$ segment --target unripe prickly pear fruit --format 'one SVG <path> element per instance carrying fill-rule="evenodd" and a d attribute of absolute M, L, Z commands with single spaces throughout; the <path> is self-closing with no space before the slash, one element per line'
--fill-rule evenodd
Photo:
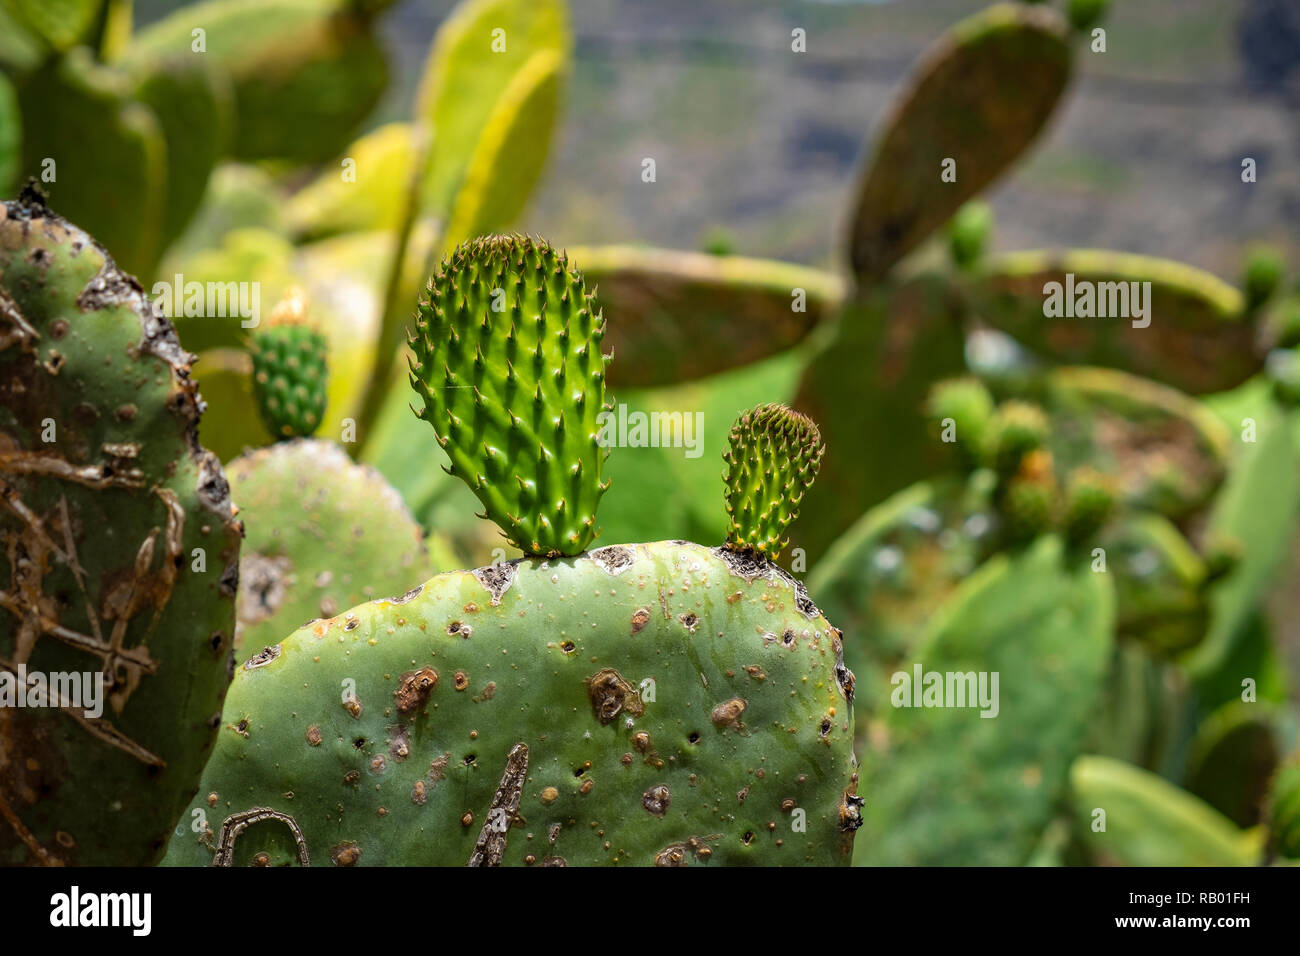
<path fill-rule="evenodd" d="M 1265 246 L 1253 248 L 1248 254 L 1244 269 L 1243 284 L 1246 297 L 1248 310 L 1256 309 L 1267 301 L 1273 294 L 1283 279 L 1284 267 L 1282 259 L 1275 249 Z"/>
<path fill-rule="evenodd" d="M 1038 406 L 1020 400 L 1013 400 L 1002 403 L 991 421 L 985 441 L 985 455 L 987 463 L 996 470 L 1000 476 L 1007 477 L 1016 473 L 1026 455 L 1042 447 L 1048 434 L 1048 421 L 1044 413 Z"/>
<path fill-rule="evenodd" d="M 580 273 L 545 241 L 518 235 L 497 235 L 472 240 L 454 249 L 431 278 L 419 303 L 412 338 L 411 383 L 425 403 L 416 415 L 430 423 L 451 462 L 449 472 L 465 480 L 510 542 L 528 554 L 544 556 L 577 555 L 597 537 L 596 505 L 610 484 L 600 478 L 608 449 L 601 444 L 607 358 L 600 349 L 605 323 Z"/>
<path fill-rule="evenodd" d="M 1271 383 L 1274 396 L 1282 405 L 1291 406 L 1300 404 L 1300 350 L 1293 348 L 1272 349 L 1267 358 L 1266 365 L 1267 375 Z"/>
<path fill-rule="evenodd" d="M 797 507 L 807 489 L 815 480 L 825 448 L 816 425 L 811 419 L 779 403 L 757 407 L 741 415 L 730 431 L 728 450 L 723 454 L 729 468 L 724 476 L 729 524 L 725 546 L 735 551 L 751 551 L 775 559 L 787 542 L 784 533 L 797 514 Z"/>
<path fill-rule="evenodd" d="M 983 255 L 993 228 L 993 214 L 991 206 L 982 201 L 976 200 L 967 203 L 959 209 L 950 222 L 947 229 L 949 251 L 952 261 L 958 268 L 965 269 L 975 265 Z"/>
<path fill-rule="evenodd" d="M 312 436 L 320 426 L 328 400 L 327 339 L 321 331 L 309 323 L 304 295 L 298 290 L 293 290 L 275 308 L 264 325 L 251 336 L 249 350 L 252 359 L 254 392 L 261 417 L 269 432 L 280 439 Z"/>
<path fill-rule="evenodd" d="M 1031 453 L 1025 457 L 1021 470 L 1000 489 L 997 496 L 998 506 L 1003 518 L 1004 537 L 1012 544 L 1024 544 L 1049 531 L 1056 525 L 1059 502 L 1059 494 L 1051 466 L 1050 455 L 1040 450 Z"/>
<path fill-rule="evenodd" d="M 972 465 L 978 461 L 995 408 L 993 399 L 987 388 L 977 378 L 965 377 L 937 383 L 933 388 L 927 402 L 927 411 L 942 437 L 946 438 L 947 429 L 951 427 L 955 442 Z"/>
<path fill-rule="evenodd" d="M 1113 513 L 1117 501 L 1114 480 L 1092 468 L 1080 467 L 1070 473 L 1067 482 L 1064 505 L 1063 528 L 1067 541 L 1075 544 L 1087 541 L 1103 526 Z"/>
<path fill-rule="evenodd" d="M 1293 760 L 1280 768 L 1276 775 L 1271 791 L 1269 824 L 1272 841 L 1277 853 L 1287 859 L 1300 859 L 1300 762 Z"/>
<path fill-rule="evenodd" d="M 181 810 L 192 796 L 215 736 L 230 675 L 240 536 L 220 462 L 199 444 L 199 419 L 204 406 L 174 328 L 93 238 L 51 212 L 31 188 L 15 202 L 0 204 L 0 817 L 0 864 L 146 865 L 160 858 Z M 15 696 L 17 682 L 25 683 L 26 707 Z"/>
<path fill-rule="evenodd" d="M 1105 17 L 1109 11 L 1110 0 L 1069 0 L 1067 11 L 1067 17 L 1073 28 L 1078 31 L 1086 31 L 1099 24 Z"/>

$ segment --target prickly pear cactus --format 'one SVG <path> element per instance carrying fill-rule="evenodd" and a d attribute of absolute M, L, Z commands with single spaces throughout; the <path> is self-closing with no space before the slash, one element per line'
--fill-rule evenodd
<path fill-rule="evenodd" d="M 314 618 L 327 618 L 352 605 L 404 589 L 411 581 L 424 579 L 436 569 L 460 566 L 447 546 L 435 537 L 427 549 L 424 536 L 402 500 L 374 469 L 352 463 L 343 448 L 331 442 L 304 439 L 281 443 L 243 455 L 227 465 L 232 495 L 247 530 L 242 552 L 236 643 L 241 661 Z"/>
<path fill-rule="evenodd" d="M 575 558 L 536 558 L 436 576 L 404 594 L 377 600 L 302 628 L 243 664 L 232 687 L 217 749 L 166 860 L 175 864 L 384 864 L 683 865 L 701 863 L 846 863 L 859 806 L 851 760 L 851 675 L 842 667 L 841 638 L 796 585 L 770 565 L 690 543 L 662 542 L 599 549 Z"/>
<path fill-rule="evenodd" d="M 1290 860 L 1300 859 L 1300 761 L 1293 759 L 1279 770 L 1274 781 L 1270 797 L 1270 833 L 1274 848 L 1279 855 Z"/>
<path fill-rule="evenodd" d="M 816 425 L 810 419 L 782 405 L 768 404 L 741 415 L 730 433 L 728 451 L 723 454 L 729 469 L 724 477 L 727 487 L 727 511 L 730 517 L 726 546 L 737 551 L 750 551 L 776 558 L 788 542 L 784 532 L 797 515 L 797 507 L 805 490 L 814 482 L 825 448 Z"/>
<path fill-rule="evenodd" d="M 418 363 L 411 379 L 461 475 L 527 552 L 523 559 L 436 576 L 408 590 L 311 623 L 249 658 L 238 672 L 223 718 L 222 734 L 195 801 L 181 821 L 166 861 L 177 865 L 370 864 L 549 865 L 848 864 L 862 806 L 853 751 L 853 675 L 843 664 L 843 640 L 798 583 L 752 547 L 709 547 L 684 541 L 615 545 L 573 555 L 551 553 L 573 540 L 537 533 L 557 491 L 551 471 L 566 446 L 577 458 L 560 492 L 593 506 L 601 487 L 592 411 L 602 399 L 604 360 L 596 349 L 599 317 L 576 271 L 539 241 L 499 237 L 463 245 L 444 265 L 419 309 Z M 783 409 L 759 408 L 745 416 L 737 432 L 779 442 L 785 453 L 765 461 L 772 489 L 791 489 L 811 480 L 820 445 L 813 425 Z M 495 456 L 505 456 L 520 488 L 542 488 L 549 500 L 495 501 Z M 545 440 L 575 439 L 541 455 L 507 453 L 514 423 L 536 430 L 545 422 Z M 794 506 L 777 501 L 766 526 L 779 538 Z M 514 309 L 498 316 L 486 303 L 494 287 L 514 296 Z M 441 383 L 429 370 L 445 355 Z M 510 510 L 528 502 L 533 521 Z M 467 391 L 444 399 L 445 385 Z"/>
<path fill-rule="evenodd" d="M 309 437 L 319 428 L 328 402 L 327 340 L 324 334 L 308 322 L 305 297 L 295 289 L 276 306 L 265 325 L 251 336 L 249 349 L 252 361 L 253 389 L 259 412 L 268 431 L 279 438 Z"/>
<path fill-rule="evenodd" d="M 225 478 L 217 459 L 198 445 L 198 422 L 204 407 L 173 329 L 93 238 L 49 211 L 36 191 L 0 208 L 0 595 L 0 863 L 147 864 L 159 858 L 179 810 L 190 800 L 215 735 L 231 665 L 240 528 L 234 519 Z M 26 680 L 26 706 L 14 706 L 16 684 Z"/>
<path fill-rule="evenodd" d="M 547 243 L 524 236 L 490 236 L 457 247 L 430 280 L 417 312 L 411 382 L 425 402 L 419 416 L 431 424 L 451 461 L 451 473 L 465 479 L 510 542 L 527 553 L 577 555 L 596 538 L 595 508 L 609 483 L 599 481 L 607 451 L 599 441 L 598 415 L 605 409 L 604 384 L 606 357 L 600 349 L 605 323 L 580 274 Z"/>

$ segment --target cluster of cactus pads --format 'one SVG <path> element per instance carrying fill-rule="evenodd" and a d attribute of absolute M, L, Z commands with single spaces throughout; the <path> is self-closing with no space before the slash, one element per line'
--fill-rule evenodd
<path fill-rule="evenodd" d="M 760 408 L 737 425 L 729 460 L 764 479 L 728 495 L 737 533 L 723 548 L 673 540 L 585 549 L 595 536 L 594 507 L 604 487 L 595 413 L 603 404 L 602 321 L 576 267 L 535 239 L 495 236 L 457 248 L 434 275 L 418 313 L 414 384 L 454 464 L 526 557 L 423 579 L 425 554 L 418 527 L 394 522 L 401 508 L 329 443 L 303 439 L 278 443 L 229 466 L 237 510 L 218 462 L 196 443 L 200 401 L 171 326 L 92 239 L 49 212 L 35 192 L 4 207 L 3 231 L 5 596 L 0 665 L 104 673 L 108 692 L 104 715 L 84 718 L 74 708 L 1 710 L 5 862 L 151 862 L 164 851 L 170 864 L 540 864 L 847 863 L 861 815 L 853 748 L 853 676 L 844 665 L 842 637 L 798 583 L 763 554 L 784 534 L 795 502 L 814 477 L 821 446 L 813 423 L 778 405 Z M 338 598 L 357 594 L 343 578 L 361 567 L 374 579 L 407 582 L 350 608 Z M 239 522 L 248 525 L 239 608 L 242 661 L 226 694 L 234 645 Z M 313 537 L 344 539 L 331 568 L 303 561 Z M 338 499 L 372 499 L 373 518 L 343 516 Z M 266 629 L 285 599 L 304 626 Z M 510 289 L 512 304 L 496 311 L 491 289 Z M 41 438 L 49 418 L 58 438 Z"/>
<path fill-rule="evenodd" d="M 792 517 L 783 495 L 797 499 L 815 476 L 816 426 L 782 406 L 765 406 L 737 425 L 729 461 L 758 464 L 765 481 L 731 491 L 737 532 L 726 548 L 676 541 L 585 548 L 596 537 L 595 504 L 605 487 L 596 413 L 604 407 L 603 321 L 576 267 L 538 239 L 495 235 L 456 248 L 433 275 L 417 312 L 411 381 L 452 464 L 525 558 L 436 576 L 409 590 L 319 618 L 247 657 L 232 685 L 217 746 L 165 860 L 175 864 L 536 864 L 846 863 L 861 816 L 853 754 L 853 676 L 843 664 L 843 640 L 802 588 L 763 555 Z"/>

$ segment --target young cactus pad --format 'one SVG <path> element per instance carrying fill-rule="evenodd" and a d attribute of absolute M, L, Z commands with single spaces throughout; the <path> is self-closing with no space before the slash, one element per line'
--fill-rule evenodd
<path fill-rule="evenodd" d="M 597 536 L 596 506 L 609 483 L 601 481 L 602 465 L 609 452 L 600 445 L 598 416 L 604 409 L 606 356 L 599 350 L 605 326 L 580 272 L 543 240 L 516 235 L 482 237 L 461 245 L 444 260 L 418 304 L 410 382 L 425 402 L 417 415 L 431 424 L 450 460 L 450 473 L 464 479 L 509 541 L 527 554 L 550 557 L 581 554 Z"/>
<path fill-rule="evenodd" d="M 529 559 L 437 575 L 402 595 L 370 602 L 304 627 L 242 665 L 230 689 L 217 746 L 164 862 L 175 865 L 548 865 L 847 864 L 862 811 L 853 756 L 852 674 L 842 665 L 842 638 L 793 579 L 768 562 L 684 541 L 602 547 L 575 558 Z"/>
<path fill-rule="evenodd" d="M 279 439 L 312 436 L 320 426 L 327 403 L 327 342 L 324 334 L 307 321 L 305 298 L 295 289 L 273 310 L 265 328 L 257 330 L 251 338 L 249 348 L 253 369 L 253 388 L 260 415 L 268 431 Z"/>
<path fill-rule="evenodd" d="M 735 551 L 749 550 L 775 558 L 789 540 L 782 535 L 797 516 L 797 507 L 805 492 L 815 480 L 825 448 L 816 425 L 811 419 L 783 405 L 769 403 L 742 414 L 730 431 L 729 450 L 723 453 L 729 469 L 724 476 L 727 488 L 727 510 L 730 517 L 726 546 Z"/>

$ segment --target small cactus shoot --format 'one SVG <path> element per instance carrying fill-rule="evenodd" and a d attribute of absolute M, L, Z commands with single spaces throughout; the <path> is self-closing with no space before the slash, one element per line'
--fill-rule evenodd
<path fill-rule="evenodd" d="M 412 345 L 411 384 L 425 403 L 416 415 L 431 424 L 451 463 L 448 471 L 466 482 L 511 543 L 527 554 L 541 556 L 578 555 L 597 537 L 596 505 L 610 484 L 600 478 L 608 451 L 600 442 L 599 414 L 605 410 L 605 356 L 599 347 L 604 334 L 604 320 L 580 273 L 546 242 L 519 235 L 476 238 L 452 251 L 432 277 L 418 305 Z"/>
<path fill-rule="evenodd" d="M 816 425 L 811 419 L 783 405 L 768 403 L 742 414 L 731 430 L 728 450 L 723 454 L 729 468 L 724 476 L 729 523 L 726 546 L 734 551 L 750 551 L 775 559 L 788 542 L 784 534 L 797 515 L 798 504 L 816 477 L 825 448 Z"/>
<path fill-rule="evenodd" d="M 324 334 L 309 323 L 305 299 L 300 291 L 293 290 L 275 307 L 264 328 L 257 330 L 251 338 L 249 348 L 252 361 L 254 393 L 260 414 L 269 432 L 278 439 L 310 437 L 320 426 L 327 402 L 327 342 Z"/>

